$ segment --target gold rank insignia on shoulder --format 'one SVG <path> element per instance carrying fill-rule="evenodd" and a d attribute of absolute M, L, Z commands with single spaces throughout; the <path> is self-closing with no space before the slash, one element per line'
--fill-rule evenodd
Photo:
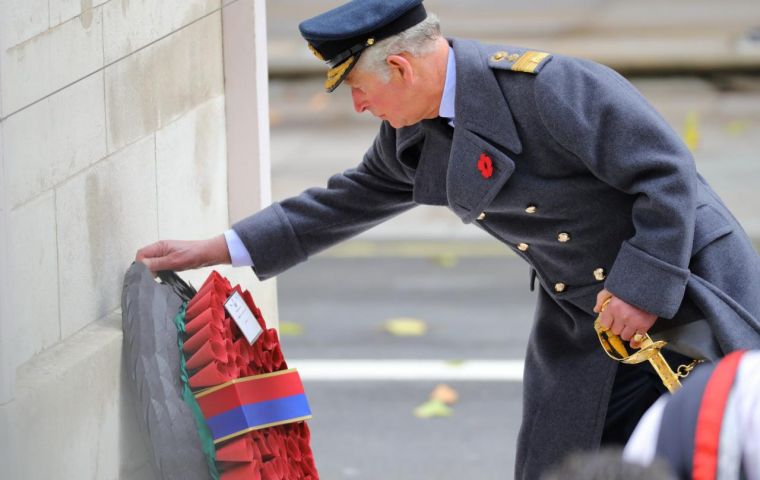
<path fill-rule="evenodd" d="M 490 66 L 498 68 L 521 72 L 537 74 L 542 66 L 551 58 L 551 54 L 545 52 L 533 51 L 529 51 L 522 53 L 511 53 L 507 51 L 499 51 L 489 56 Z"/>

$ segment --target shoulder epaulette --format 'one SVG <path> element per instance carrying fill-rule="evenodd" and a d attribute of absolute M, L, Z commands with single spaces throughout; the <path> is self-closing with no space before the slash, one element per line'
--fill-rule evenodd
<path fill-rule="evenodd" d="M 538 74 L 543 67 L 551 58 L 551 54 L 545 52 L 535 51 L 512 52 L 504 51 L 498 51 L 489 56 L 489 67 L 520 72 Z"/>

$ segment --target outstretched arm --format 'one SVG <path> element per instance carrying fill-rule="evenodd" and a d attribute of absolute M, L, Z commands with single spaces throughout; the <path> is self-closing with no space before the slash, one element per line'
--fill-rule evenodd
<path fill-rule="evenodd" d="M 230 263 L 230 256 L 224 236 L 220 235 L 206 240 L 187 241 L 179 240 L 162 240 L 141 248 L 137 253 L 136 260 L 145 263 L 149 270 L 155 272 L 163 270 L 169 270 L 180 271 L 214 265 Z"/>
<path fill-rule="evenodd" d="M 307 259 L 314 254 L 364 231 L 414 206 L 413 195 L 413 180 L 401 165 L 396 156 L 396 132 L 385 122 L 372 146 L 357 167 L 331 177 L 325 188 L 311 188 L 297 196 L 275 203 L 261 211 L 235 224 L 233 228 L 250 254 L 256 275 L 262 280 L 273 276 Z"/>
<path fill-rule="evenodd" d="M 233 228 L 236 238 L 248 252 L 256 274 L 262 280 L 275 275 L 328 247 L 370 228 L 414 206 L 411 179 L 396 158 L 396 131 L 384 122 L 378 136 L 358 167 L 332 177 L 325 188 L 311 188 L 299 195 L 274 204 L 235 224 Z M 231 263 L 230 249 L 224 235 L 196 241 L 163 240 L 139 249 L 136 259 L 145 263 L 153 271 L 169 269 L 178 271 L 206 266 Z"/>

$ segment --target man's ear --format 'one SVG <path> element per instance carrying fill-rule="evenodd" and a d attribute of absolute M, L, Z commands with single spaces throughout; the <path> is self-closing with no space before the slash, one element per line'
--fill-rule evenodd
<path fill-rule="evenodd" d="M 414 70 L 411 63 L 405 55 L 401 54 L 396 55 L 390 55 L 386 58 L 386 62 L 391 69 L 393 75 L 398 75 L 403 82 L 410 85 L 414 79 Z"/>

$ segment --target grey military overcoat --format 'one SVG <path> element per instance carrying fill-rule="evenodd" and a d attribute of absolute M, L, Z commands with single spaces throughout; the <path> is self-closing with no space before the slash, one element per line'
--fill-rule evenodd
<path fill-rule="evenodd" d="M 359 166 L 331 178 L 326 188 L 315 188 L 273 205 L 233 226 L 250 252 L 258 278 L 272 277 L 323 250 L 418 204 L 447 206 L 466 223 L 473 223 L 508 246 L 533 267 L 540 285 L 534 324 L 526 355 L 523 418 L 517 455 L 516 478 L 536 479 L 544 468 L 572 450 L 598 446 L 617 364 L 604 356 L 592 327 L 596 294 L 604 287 L 628 302 L 659 316 L 656 327 L 703 317 L 708 321 L 722 351 L 760 347 L 760 259 L 740 226 L 695 169 L 693 158 L 675 133 L 628 82 L 610 69 L 587 61 L 560 56 L 537 56 L 530 74 L 511 70 L 526 49 L 484 45 L 470 40 L 451 39 L 457 64 L 456 129 L 437 118 L 397 130 L 385 123 Z M 486 156 L 493 170 L 483 167 Z"/>

